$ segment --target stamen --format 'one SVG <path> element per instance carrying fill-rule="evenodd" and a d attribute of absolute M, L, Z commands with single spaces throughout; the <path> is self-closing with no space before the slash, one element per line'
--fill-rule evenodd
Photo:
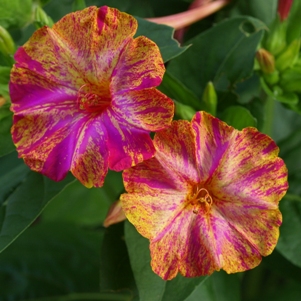
<path fill-rule="evenodd" d="M 206 188 L 195 186 L 192 191 L 188 198 L 189 203 L 192 205 L 193 205 L 193 213 L 196 214 L 198 213 L 200 208 L 206 209 L 205 210 L 205 212 L 208 212 L 213 202 L 212 198 Z"/>

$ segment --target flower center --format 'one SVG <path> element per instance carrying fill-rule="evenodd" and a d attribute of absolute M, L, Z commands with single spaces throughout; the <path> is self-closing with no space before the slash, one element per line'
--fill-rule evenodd
<path fill-rule="evenodd" d="M 79 89 L 77 97 L 77 101 L 80 109 L 89 112 L 100 112 L 102 111 L 109 106 L 111 102 L 111 98 L 110 93 L 106 91 L 102 93 L 99 93 L 99 91 L 95 91 L 96 89 L 91 85 L 85 84 Z"/>
<path fill-rule="evenodd" d="M 194 185 L 188 197 L 188 201 L 191 206 L 192 206 L 194 214 L 198 214 L 200 210 L 206 213 L 208 213 L 210 209 L 213 202 L 212 198 L 209 193 L 208 190 L 198 185 Z"/>

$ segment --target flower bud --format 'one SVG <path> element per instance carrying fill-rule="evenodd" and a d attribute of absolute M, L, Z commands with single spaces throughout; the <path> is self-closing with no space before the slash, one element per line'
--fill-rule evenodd
<path fill-rule="evenodd" d="M 274 72 L 275 70 L 275 60 L 273 55 L 265 49 L 262 48 L 258 50 L 256 54 L 257 62 L 258 60 L 261 70 L 266 74 L 270 74 Z"/>
<path fill-rule="evenodd" d="M 290 92 L 301 92 L 301 67 L 293 67 L 295 68 L 288 69 L 284 71 L 281 75 L 281 77 L 280 86 L 281 86 L 283 90 Z"/>
<path fill-rule="evenodd" d="M 47 26 L 52 27 L 53 23 L 52 19 L 49 17 L 41 7 L 37 6 L 35 12 L 35 17 L 34 22 L 36 27 L 39 28 L 40 28 L 46 25 Z"/>
<path fill-rule="evenodd" d="M 215 116 L 216 115 L 217 99 L 217 95 L 214 86 L 212 82 L 208 82 L 203 93 L 202 99 L 208 109 L 208 112 L 213 115 Z"/>
<path fill-rule="evenodd" d="M 279 73 L 276 69 L 273 73 L 265 74 L 263 74 L 263 76 L 265 80 L 268 84 L 273 85 L 279 82 Z"/>
<path fill-rule="evenodd" d="M 194 115 L 195 115 L 196 111 L 192 108 L 189 106 L 188 106 L 176 101 L 174 101 L 175 103 L 175 114 L 181 118 L 182 119 L 187 120 L 191 120 Z"/>
<path fill-rule="evenodd" d="M 13 40 L 11 36 L 8 32 L 4 27 L 0 26 L 0 50 L 4 55 L 8 55 L 10 56 L 14 54 L 15 50 L 15 45 Z"/>
<path fill-rule="evenodd" d="M 4 97 L 0 95 L 0 109 L 6 102 L 6 101 Z"/>
<path fill-rule="evenodd" d="M 286 22 L 282 23 L 280 21 L 278 17 L 277 17 L 272 24 L 265 40 L 264 45 L 266 49 L 274 55 L 276 55 L 280 53 L 286 46 L 286 42 L 287 24 Z"/>
<path fill-rule="evenodd" d="M 126 218 L 124 212 L 123 212 L 120 200 L 119 200 L 117 201 L 116 201 L 111 205 L 104 222 L 103 221 L 103 226 L 105 227 L 109 227 L 110 225 L 118 223 L 124 221 Z"/>
<path fill-rule="evenodd" d="M 276 59 L 276 66 L 277 70 L 282 71 L 292 66 L 297 62 L 299 54 L 300 48 L 300 44 L 301 40 L 299 39 L 295 39 L 297 40 L 292 41 L 286 48 Z"/>
<path fill-rule="evenodd" d="M 278 3 L 278 9 L 277 9 L 280 19 L 282 22 L 287 19 L 288 16 L 293 2 L 293 0 L 279 0 Z"/>

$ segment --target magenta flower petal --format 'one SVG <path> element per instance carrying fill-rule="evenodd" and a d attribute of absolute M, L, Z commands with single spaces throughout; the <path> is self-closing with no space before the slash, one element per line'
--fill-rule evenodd
<path fill-rule="evenodd" d="M 80 133 L 77 137 L 77 141 L 71 166 L 71 171 L 77 179 L 81 181 L 86 186 L 89 188 L 93 186 L 100 187 L 102 186 L 108 170 L 108 159 L 109 155 L 107 147 L 108 147 L 107 141 L 108 137 L 106 130 L 100 117 L 91 120 L 87 120 L 82 126 Z"/>
<path fill-rule="evenodd" d="M 137 128 L 132 127 L 128 127 L 126 123 L 119 119 L 114 116 L 114 113 L 107 111 L 103 116 L 104 124 L 107 130 L 108 134 L 108 146 L 110 154 L 109 159 L 109 168 L 116 171 L 120 171 L 150 158 L 154 156 L 155 150 L 152 141 L 148 132 L 144 130 Z"/>
<path fill-rule="evenodd" d="M 152 89 L 147 89 L 131 91 L 120 94 L 115 95 L 114 100 L 114 113 L 122 119 L 126 120 L 130 124 L 135 127 L 139 127 L 148 131 L 155 131 L 166 128 L 167 124 L 167 120 L 169 120 L 171 112 L 173 109 L 173 104 L 169 102 L 169 98 L 156 89 L 150 88 Z"/>
<path fill-rule="evenodd" d="M 128 168 L 153 156 L 155 150 L 148 132 L 161 130 L 170 125 L 174 111 L 173 101 L 154 88 L 161 82 L 165 68 L 158 47 L 146 37 L 134 38 L 137 28 L 137 22 L 132 16 L 105 6 L 100 8 L 92 7 L 66 15 L 51 28 L 44 27 L 35 32 L 26 44 L 18 49 L 15 56 L 16 64 L 12 67 L 10 86 L 10 93 L 12 101 L 11 109 L 14 113 L 14 124 L 12 128 L 12 136 L 20 157 L 34 170 L 42 173 L 54 180 L 61 180 L 69 170 L 87 187 L 102 186 L 108 167 L 118 170 Z"/>
<path fill-rule="evenodd" d="M 281 222 L 281 214 L 277 205 L 288 189 L 287 178 L 287 170 L 284 163 L 278 156 L 278 148 L 271 138 L 258 132 L 255 128 L 247 128 L 241 131 L 236 130 L 218 119 L 204 112 L 198 112 L 190 123 L 183 121 L 173 122 L 171 127 L 156 134 L 154 140 L 156 151 L 155 157 L 124 172 L 123 176 L 127 193 L 121 196 L 121 204 L 128 220 L 133 223 L 139 232 L 150 240 L 151 264 L 154 271 L 165 280 L 174 278 L 178 272 L 187 277 L 191 277 L 210 274 L 215 270 L 223 269 L 229 273 L 238 272 L 253 268 L 259 264 L 262 256 L 270 254 L 275 247 L 278 239 Z M 161 167 L 161 171 L 154 171 Z"/>

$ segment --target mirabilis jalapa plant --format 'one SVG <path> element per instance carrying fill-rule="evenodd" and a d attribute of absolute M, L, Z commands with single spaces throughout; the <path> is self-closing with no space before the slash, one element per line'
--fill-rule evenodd
<path fill-rule="evenodd" d="M 40 172 L 56 181 L 62 180 L 70 170 L 77 179 L 87 187 L 102 187 L 108 168 L 122 172 L 126 191 L 121 197 L 121 206 L 127 218 L 141 234 L 150 240 L 151 264 L 154 272 L 166 280 L 174 278 L 178 272 L 187 277 L 208 275 L 217 270 L 223 269 L 229 273 L 244 271 L 259 265 L 262 256 L 269 255 L 277 244 L 282 217 L 277 205 L 288 189 L 287 170 L 283 161 L 278 156 L 279 149 L 270 137 L 251 127 L 239 131 L 205 112 L 197 112 L 191 122 L 182 120 L 171 122 L 175 108 L 171 99 L 155 89 L 161 82 L 165 68 L 158 48 L 155 43 L 145 37 L 133 38 L 137 28 L 137 23 L 134 17 L 105 6 L 100 8 L 92 7 L 67 15 L 52 26 L 39 29 L 15 54 L 16 62 L 11 72 L 10 89 L 14 118 L 12 136 L 19 155 L 32 170 Z M 149 132 L 157 132 L 153 140 L 149 137 Z"/>

